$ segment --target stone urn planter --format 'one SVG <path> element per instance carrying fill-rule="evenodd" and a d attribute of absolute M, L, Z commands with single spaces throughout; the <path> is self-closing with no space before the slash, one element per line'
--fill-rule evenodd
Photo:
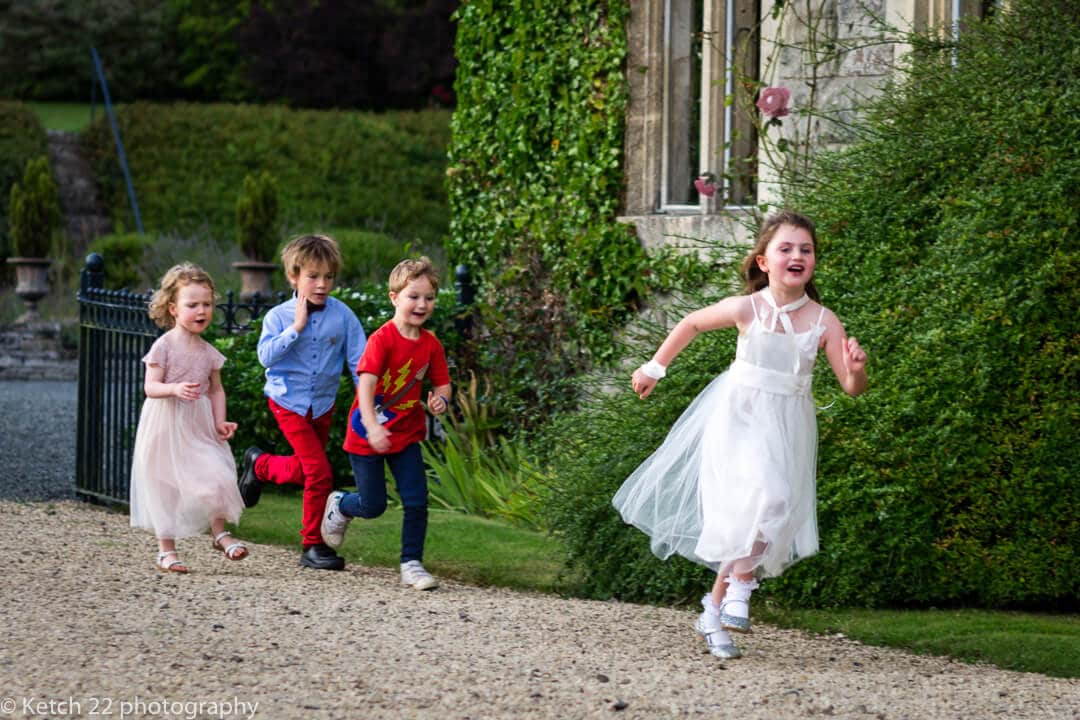
<path fill-rule="evenodd" d="M 257 292 L 262 300 L 268 300 L 272 294 L 272 286 L 271 282 L 273 274 L 279 267 L 276 263 L 247 260 L 232 263 L 232 267 L 241 273 L 241 285 L 240 300 L 250 302 Z"/>
<path fill-rule="evenodd" d="M 16 324 L 24 324 L 41 320 L 37 308 L 37 302 L 48 294 L 49 290 L 47 271 L 52 262 L 48 259 L 23 257 L 9 257 L 6 262 L 15 267 L 17 284 L 14 292 L 24 303 L 26 307 L 26 312 L 16 320 Z"/>

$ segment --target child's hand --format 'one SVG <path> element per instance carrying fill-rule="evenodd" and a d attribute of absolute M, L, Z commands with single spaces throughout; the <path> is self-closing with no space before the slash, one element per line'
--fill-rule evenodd
<path fill-rule="evenodd" d="M 632 373 L 632 387 L 634 392 L 638 394 L 639 398 L 644 399 L 648 397 L 657 384 L 658 380 L 652 378 L 647 375 L 639 368 Z"/>
<path fill-rule="evenodd" d="M 196 382 L 188 382 L 184 383 L 176 383 L 172 385 L 172 392 L 177 398 L 188 401 L 197 400 L 200 396 L 200 383 Z"/>
<path fill-rule="evenodd" d="M 849 337 L 844 347 L 843 359 L 846 370 L 850 373 L 857 373 L 862 372 L 865 368 L 867 357 L 855 337 Z"/>
<path fill-rule="evenodd" d="M 293 327 L 298 333 L 302 332 L 308 320 L 307 297 L 297 293 L 296 304 Z"/>
<path fill-rule="evenodd" d="M 434 415 L 440 415 L 446 412 L 448 408 L 448 404 L 446 398 L 441 395 L 437 395 L 432 390 L 429 394 L 427 402 L 428 408 Z"/>
<path fill-rule="evenodd" d="M 380 424 L 372 428 L 367 428 L 367 440 L 369 445 L 375 450 L 380 453 L 386 452 L 391 447 L 390 437 L 391 433 L 387 431 L 385 427 Z"/>
<path fill-rule="evenodd" d="M 223 441 L 227 441 L 233 437 L 238 426 L 236 422 L 222 421 L 216 425 L 216 429 L 219 439 Z"/>

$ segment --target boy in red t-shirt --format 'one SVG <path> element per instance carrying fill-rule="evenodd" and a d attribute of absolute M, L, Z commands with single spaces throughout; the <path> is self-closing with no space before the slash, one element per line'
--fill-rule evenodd
<path fill-rule="evenodd" d="M 349 455 L 358 491 L 354 493 L 333 492 L 327 500 L 321 528 L 324 541 L 333 548 L 340 547 L 350 520 L 355 517 L 376 518 L 386 510 L 385 464 L 389 464 L 403 505 L 401 564 L 402 584 L 422 590 L 432 589 L 439 583 L 421 565 L 428 518 L 427 481 L 419 444 L 426 436 L 426 418 L 421 399 L 421 380 L 428 379 L 433 388 L 427 396 L 427 407 L 436 416 L 447 411 L 452 389 L 444 349 L 433 333 L 421 327 L 434 311 L 438 286 L 438 275 L 427 257 L 399 262 L 389 276 L 389 297 L 395 309 L 394 317 L 370 336 L 357 368 L 359 383 L 350 412 L 344 447 Z"/>

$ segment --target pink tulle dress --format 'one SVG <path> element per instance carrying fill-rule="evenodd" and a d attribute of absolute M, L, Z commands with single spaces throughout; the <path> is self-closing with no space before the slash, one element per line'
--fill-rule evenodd
<path fill-rule="evenodd" d="M 237 485 L 236 465 L 228 443 L 217 438 L 210 399 L 207 395 L 211 373 L 224 365 L 225 358 L 215 347 L 198 337 L 193 344 L 180 330 L 174 329 L 160 337 L 142 359 L 147 366 L 156 365 L 165 369 L 164 383 L 200 382 L 202 393 L 194 402 L 172 397 L 146 399 L 142 408 L 134 446 L 130 496 L 130 522 L 132 526 L 150 529 L 160 538 L 182 538 L 201 534 L 209 528 L 211 518 L 219 517 L 237 523 L 244 506 Z"/>

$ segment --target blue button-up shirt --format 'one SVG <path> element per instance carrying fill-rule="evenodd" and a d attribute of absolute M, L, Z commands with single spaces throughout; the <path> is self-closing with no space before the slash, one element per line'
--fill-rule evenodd
<path fill-rule="evenodd" d="M 354 388 L 358 382 L 356 369 L 366 343 L 366 336 L 359 321 L 349 307 L 335 298 L 328 296 L 325 310 L 309 314 L 307 324 L 299 334 L 292 326 L 295 319 L 296 296 L 273 308 L 265 315 L 257 348 L 258 359 L 266 369 L 265 395 L 284 408 L 303 416 L 310 410 L 313 418 L 319 417 L 330 411 L 334 404 L 344 367 L 351 376 Z"/>

